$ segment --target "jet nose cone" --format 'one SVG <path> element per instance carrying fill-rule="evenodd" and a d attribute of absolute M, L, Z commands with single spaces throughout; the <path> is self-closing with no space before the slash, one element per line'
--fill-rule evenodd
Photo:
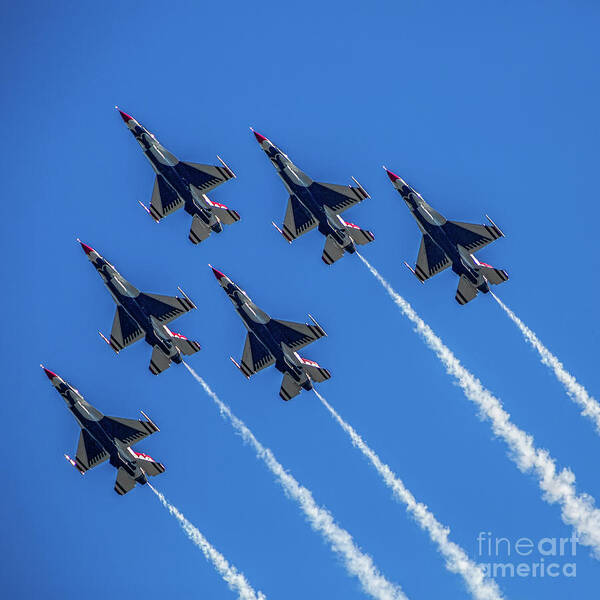
<path fill-rule="evenodd" d="M 252 129 L 252 131 L 255 137 L 259 144 L 261 144 L 265 141 L 269 142 L 268 141 L 268 139 L 264 136 Z"/>
<path fill-rule="evenodd" d="M 88 257 L 90 253 L 95 252 L 95 250 L 89 246 L 84 243 L 78 238 L 77 241 L 79 242 L 83 249 L 87 256 L 88 254 Z"/>
<path fill-rule="evenodd" d="M 220 283 L 222 279 L 226 277 L 223 273 L 213 267 L 209 263 L 209 266 L 212 270 L 215 276 Z"/>
<path fill-rule="evenodd" d="M 389 178 L 393 183 L 396 181 L 401 179 L 401 178 L 389 170 L 385 167 L 383 167 L 387 174 Z"/>
<path fill-rule="evenodd" d="M 122 111 L 117 107 L 116 108 L 120 114 L 123 120 L 126 124 L 131 120 L 134 120 L 133 117 Z"/>
<path fill-rule="evenodd" d="M 44 371 L 47 377 L 51 380 L 53 380 L 53 378 L 58 377 L 56 374 L 48 369 L 47 369 L 42 365 L 40 365 L 41 367 Z"/>

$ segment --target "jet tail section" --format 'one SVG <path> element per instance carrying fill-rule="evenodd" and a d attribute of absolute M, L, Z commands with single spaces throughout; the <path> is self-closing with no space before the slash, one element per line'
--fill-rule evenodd
<path fill-rule="evenodd" d="M 115 492 L 120 495 L 125 495 L 134 488 L 136 483 L 134 479 L 127 472 L 124 468 L 120 467 L 118 471 L 116 480 L 114 488 Z"/>
<path fill-rule="evenodd" d="M 283 400 L 288 401 L 292 398 L 298 395 L 302 389 L 292 377 L 289 373 L 286 372 L 283 377 L 283 379 L 280 391 L 280 396 Z"/>
<path fill-rule="evenodd" d="M 461 275 L 458 287 L 455 298 L 458 303 L 462 305 L 466 304 L 472 300 L 477 296 L 478 292 L 477 288 L 463 275 Z"/>
<path fill-rule="evenodd" d="M 178 349 L 179 349 L 181 353 L 187 356 L 191 355 L 199 351 L 201 348 L 199 343 L 193 340 L 189 340 L 181 334 L 173 332 L 170 332 L 173 339 L 173 342 Z"/>
<path fill-rule="evenodd" d="M 140 466 L 148 476 L 156 476 L 165 472 L 165 468 L 163 464 L 156 461 L 151 457 L 145 454 L 136 452 L 131 450 L 135 456 Z"/>
<path fill-rule="evenodd" d="M 171 362 L 170 358 L 157 346 L 154 346 L 149 366 L 150 371 L 155 375 L 157 375 L 161 373 L 169 367 Z"/>
<path fill-rule="evenodd" d="M 211 230 L 204 222 L 201 218 L 196 215 L 194 215 L 191 226 L 189 236 L 190 241 L 194 244 L 198 244 L 208 238 L 211 232 Z"/>
<path fill-rule="evenodd" d="M 370 231 L 361 229 L 360 227 L 352 223 L 346 222 L 344 220 L 345 227 L 347 232 L 356 244 L 363 245 L 367 244 L 375 240 L 375 235 Z"/>
<path fill-rule="evenodd" d="M 331 377 L 330 371 L 322 367 L 317 363 L 306 358 L 300 357 L 300 361 L 301 360 L 306 371 L 311 379 L 316 382 L 321 382 L 325 381 Z"/>
<path fill-rule="evenodd" d="M 331 235 L 327 236 L 325 245 L 322 256 L 322 260 L 328 265 L 332 264 L 338 260 L 344 255 L 344 251 L 335 241 Z"/>
<path fill-rule="evenodd" d="M 501 269 L 497 269 L 489 265 L 484 264 L 480 262 L 479 270 L 484 276 L 489 283 L 495 285 L 501 284 L 509 279 L 509 275 L 505 270 Z"/>

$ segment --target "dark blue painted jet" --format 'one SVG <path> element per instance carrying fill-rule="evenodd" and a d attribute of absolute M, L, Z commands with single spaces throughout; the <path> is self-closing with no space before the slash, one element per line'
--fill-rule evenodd
<path fill-rule="evenodd" d="M 313 382 L 323 382 L 331 377 L 330 371 L 319 366 L 316 362 L 300 357 L 297 351 L 327 334 L 310 315 L 313 325 L 271 319 L 268 315 L 252 302 L 246 293 L 221 272 L 211 267 L 217 279 L 229 297 L 248 331 L 240 365 L 232 358 L 230 358 L 247 378 L 268 366 L 274 365 L 284 376 L 279 395 L 286 401 L 299 394 L 302 388 L 308 390 L 313 389 Z"/>
<path fill-rule="evenodd" d="M 490 225 L 481 225 L 451 221 L 447 220 L 430 206 L 416 191 L 398 176 L 386 169 L 388 175 L 394 186 L 404 199 L 423 235 L 415 269 L 405 263 L 418 279 L 422 282 L 450 266 L 460 279 L 456 295 L 457 302 L 462 306 L 477 296 L 478 291 L 485 293 L 490 292 L 489 284 L 499 284 L 509 279 L 507 272 L 478 261 L 473 253 L 505 235 L 486 214 Z"/>
<path fill-rule="evenodd" d="M 327 238 L 322 256 L 323 261 L 329 265 L 341 258 L 345 252 L 352 253 L 356 251 L 355 244 L 366 244 L 374 240 L 373 233 L 343 220 L 339 213 L 369 197 L 367 193 L 353 177 L 357 187 L 315 182 L 292 162 L 287 155 L 261 134 L 253 131 L 256 138 L 276 169 L 290 195 L 284 220 L 281 230 L 274 222 L 273 224 L 289 243 L 295 239 L 316 227 Z"/>
<path fill-rule="evenodd" d="M 189 238 L 195 245 L 206 239 L 212 231 L 218 233 L 222 231 L 222 225 L 234 223 L 240 219 L 239 213 L 211 200 L 205 195 L 221 184 L 236 176 L 220 158 L 221 166 L 206 165 L 180 161 L 160 144 L 157 139 L 131 116 L 119 110 L 120 114 L 127 126 L 138 142 L 156 174 L 156 178 L 150 208 L 139 202 L 156 222 L 171 213 L 182 207 L 193 217 Z"/>
<path fill-rule="evenodd" d="M 82 429 L 74 461 L 65 453 L 65 457 L 81 474 L 107 460 L 118 470 L 114 491 L 122 496 L 135 487 L 136 483 L 143 484 L 147 483 L 147 476 L 159 475 L 165 471 L 165 467 L 146 454 L 135 452 L 131 446 L 160 429 L 142 412 L 145 420 L 136 420 L 105 416 L 83 398 L 79 391 L 64 381 L 61 377 L 42 366 L 47 376 L 66 402 L 69 409 Z"/>
<path fill-rule="evenodd" d="M 105 259 L 91 247 L 78 240 L 87 256 L 102 278 L 117 306 L 110 338 L 108 340 L 101 332 L 100 335 L 110 346 L 117 353 L 127 346 L 143 338 L 154 348 L 149 367 L 151 372 L 156 375 L 169 367 L 172 361 L 178 364 L 182 363 L 182 355 L 190 355 L 200 350 L 200 346 L 197 342 L 189 340 L 182 335 L 171 331 L 166 324 L 196 307 L 180 288 L 183 298 L 142 293 L 129 282 Z"/>

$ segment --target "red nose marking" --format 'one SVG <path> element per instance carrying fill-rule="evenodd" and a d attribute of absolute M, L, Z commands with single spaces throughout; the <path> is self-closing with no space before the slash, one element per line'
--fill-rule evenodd
<path fill-rule="evenodd" d="M 78 240 L 82 247 L 87 256 L 88 255 L 92 252 L 95 252 L 95 250 L 89 246 L 79 240 Z"/>
<path fill-rule="evenodd" d="M 119 109 L 118 110 L 124 122 L 127 123 L 131 120 L 135 120 L 131 116 L 124 112 Z"/>
<path fill-rule="evenodd" d="M 209 265 L 211 268 L 215 276 L 219 282 L 222 278 L 226 277 L 224 274 L 210 265 Z"/>
<path fill-rule="evenodd" d="M 50 380 L 51 380 L 55 377 L 57 377 L 57 375 L 44 367 L 42 367 L 45 373 Z"/>
<path fill-rule="evenodd" d="M 387 169 L 385 169 L 388 176 L 391 181 L 394 182 L 399 179 L 401 178 L 395 174 Z"/>
<path fill-rule="evenodd" d="M 253 130 L 255 137 L 259 143 L 260 144 L 262 144 L 263 141 L 268 141 L 267 138 Z"/>

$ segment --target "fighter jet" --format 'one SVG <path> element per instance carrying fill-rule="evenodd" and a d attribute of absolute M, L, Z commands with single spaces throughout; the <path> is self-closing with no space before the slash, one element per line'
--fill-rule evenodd
<path fill-rule="evenodd" d="M 252 130 L 258 142 L 273 164 L 290 195 L 283 224 L 281 229 L 273 222 L 275 227 L 289 243 L 316 227 L 326 238 L 322 259 L 328 266 L 338 260 L 347 252 L 351 254 L 357 251 L 355 244 L 366 244 L 374 240 L 374 233 L 362 229 L 356 225 L 345 221 L 340 215 L 343 211 L 369 197 L 363 187 L 352 177 L 357 187 L 315 182 L 292 162 L 286 154 L 265 137 Z"/>
<path fill-rule="evenodd" d="M 118 470 L 114 489 L 120 495 L 124 495 L 135 487 L 136 482 L 142 485 L 147 484 L 147 477 L 159 475 L 165 471 L 165 467 L 146 454 L 135 452 L 131 446 L 160 429 L 142 412 L 145 421 L 105 416 L 83 398 L 79 391 L 73 387 L 56 374 L 41 365 L 45 373 L 59 393 L 63 397 L 81 429 L 75 460 L 65 454 L 65 458 L 82 474 L 107 460 Z"/>
<path fill-rule="evenodd" d="M 422 283 L 429 278 L 449 267 L 460 277 L 456 298 L 459 304 L 464 305 L 476 297 L 479 291 L 486 293 L 490 292 L 489 284 L 499 284 L 509 279 L 508 273 L 504 270 L 495 268 L 485 263 L 479 262 L 473 253 L 491 243 L 504 235 L 494 222 L 486 215 L 490 225 L 480 225 L 447 220 L 430 206 L 416 191 L 397 175 L 385 169 L 392 183 L 407 204 L 423 235 L 415 268 L 406 265 Z"/>
<path fill-rule="evenodd" d="M 140 145 L 156 174 L 154 189 L 149 207 L 140 202 L 142 206 L 156 222 L 182 207 L 193 217 L 189 237 L 190 241 L 195 244 L 205 240 L 211 232 L 220 233 L 223 229 L 222 225 L 232 224 L 241 218 L 237 212 L 209 199 L 206 194 L 235 176 L 226 164 L 217 156 L 222 166 L 206 165 L 180 161 L 160 144 L 156 138 L 132 117 L 117 108 L 123 120 Z"/>
<path fill-rule="evenodd" d="M 328 370 L 321 367 L 315 362 L 299 356 L 297 351 L 327 334 L 309 314 L 312 325 L 272 319 L 253 302 L 244 291 L 218 270 L 211 266 L 213 273 L 229 297 L 248 331 L 240 364 L 230 357 L 233 362 L 247 378 L 268 366 L 274 365 L 284 375 L 280 391 L 281 398 L 287 401 L 299 394 L 302 388 L 306 390 L 313 389 L 313 382 L 322 382 L 332 377 Z"/>
<path fill-rule="evenodd" d="M 142 293 L 121 275 L 116 268 L 91 247 L 77 240 L 103 280 L 117 306 L 109 340 L 99 331 L 104 340 L 117 353 L 126 347 L 143 338 L 153 347 L 149 368 L 152 373 L 156 375 L 167 369 L 172 362 L 179 364 L 183 361 L 182 355 L 192 355 L 200 350 L 200 345 L 178 333 L 172 332 L 166 324 L 196 307 L 187 295 L 179 288 L 183 298 Z"/>

